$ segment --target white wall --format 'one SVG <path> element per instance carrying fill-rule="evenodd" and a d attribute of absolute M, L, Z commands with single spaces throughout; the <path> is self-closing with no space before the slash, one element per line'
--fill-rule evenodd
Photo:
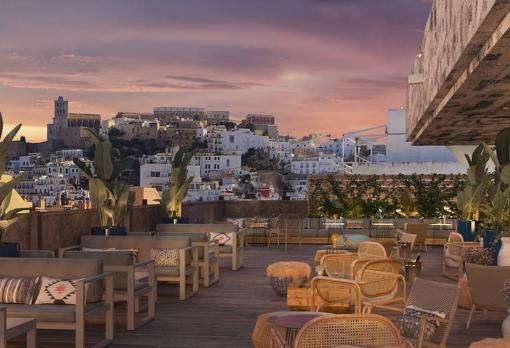
<path fill-rule="evenodd" d="M 414 146 L 409 142 L 406 141 L 405 127 L 406 115 L 405 110 L 399 109 L 388 110 L 387 135 L 386 162 L 394 162 L 398 163 L 405 162 L 457 162 L 456 157 L 444 146 Z"/>
<path fill-rule="evenodd" d="M 465 165 L 455 162 L 417 162 L 397 163 L 393 163 L 381 162 L 383 163 L 365 164 L 354 164 L 352 171 L 353 174 L 370 175 L 376 174 L 380 175 L 384 174 L 389 175 L 406 174 L 404 175 L 417 174 L 465 174 L 467 169 Z"/>

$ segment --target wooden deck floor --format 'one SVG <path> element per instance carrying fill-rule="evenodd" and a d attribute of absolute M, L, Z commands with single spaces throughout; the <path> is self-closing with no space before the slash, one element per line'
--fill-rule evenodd
<path fill-rule="evenodd" d="M 176 287 L 170 285 L 160 286 L 160 294 L 157 306 L 157 319 L 133 332 L 127 332 L 121 324 L 116 326 L 114 343 L 112 347 L 140 348 L 147 347 L 190 347 L 227 348 L 252 347 L 250 336 L 257 316 L 262 313 L 286 309 L 285 300 L 277 296 L 271 288 L 265 276 L 265 267 L 272 262 L 283 260 L 306 260 L 310 262 L 317 246 L 306 245 L 300 249 L 294 245 L 287 251 L 273 247 L 269 249 L 261 246 L 247 248 L 245 268 L 236 272 L 230 271 L 225 264 L 221 271 L 220 282 L 208 289 L 200 288 L 200 293 L 187 301 L 181 302 L 176 299 Z M 463 329 L 468 314 L 467 310 L 459 309 L 453 330 L 450 336 L 448 347 L 468 347 L 471 342 L 487 337 L 500 337 L 500 326 L 505 314 L 490 314 L 487 322 L 481 313 L 476 314 L 470 330 Z M 38 331 L 39 348 L 73 347 L 74 337 L 73 332 L 59 331 Z M 424 266 L 422 277 L 440 281 L 449 281 L 439 275 L 440 270 L 441 250 L 437 247 L 424 255 Z M 97 340 L 102 331 L 100 327 L 89 327 L 87 334 L 91 344 Z M 12 342 L 8 347 L 24 347 L 23 340 Z M 116 316 L 121 321 L 124 308 L 119 307 Z"/>

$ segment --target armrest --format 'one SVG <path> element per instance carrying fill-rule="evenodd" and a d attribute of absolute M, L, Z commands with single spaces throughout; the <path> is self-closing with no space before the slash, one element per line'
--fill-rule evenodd
<path fill-rule="evenodd" d="M 153 260 L 147 260 L 145 261 L 141 261 L 134 264 L 133 267 L 136 268 L 134 269 L 143 267 L 148 266 L 151 264 L 155 264 L 155 261 Z"/>
<path fill-rule="evenodd" d="M 72 246 L 60 248 L 58 250 L 58 256 L 59 258 L 63 257 L 64 252 L 66 251 L 75 250 L 79 250 L 81 247 L 81 245 L 72 245 Z"/>
<path fill-rule="evenodd" d="M 106 280 L 105 301 L 113 310 L 113 273 L 109 272 L 104 272 L 104 273 L 96 275 L 89 277 L 78 279 L 76 283 L 76 314 L 77 320 L 83 320 L 85 314 L 86 302 L 86 296 L 85 285 L 91 283 L 98 281 Z"/>
<path fill-rule="evenodd" d="M 101 274 L 96 275 L 84 278 L 78 279 L 77 282 L 78 283 L 86 284 L 101 280 L 111 278 L 113 277 L 113 273 L 108 271 L 109 272 L 104 272 Z"/>

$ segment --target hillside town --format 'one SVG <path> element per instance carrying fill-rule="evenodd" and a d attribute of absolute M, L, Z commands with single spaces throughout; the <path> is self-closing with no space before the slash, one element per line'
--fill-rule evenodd
<path fill-rule="evenodd" d="M 447 148 L 442 146 L 429 146 L 413 147 L 405 139 L 405 109 L 388 110 L 387 124 L 349 132 L 338 138 L 325 134 L 310 134 L 301 138 L 279 134 L 275 115 L 249 114 L 242 120 L 232 118 L 229 111 L 215 111 L 197 107 L 154 107 L 152 112 L 119 112 L 111 118 L 103 119 L 97 113 L 70 113 L 68 101 L 60 95 L 54 102 L 54 115 L 51 123 L 47 125 L 47 142 L 30 143 L 23 139 L 14 143 L 9 153 L 8 172 L 15 177 L 25 172 L 26 178 L 17 187 L 18 192 L 39 209 L 80 209 L 91 207 L 87 181 L 74 162 L 77 158 L 91 167 L 92 144 L 84 129 L 90 128 L 107 138 L 122 155 L 133 156 L 136 163 L 125 176 L 137 196 L 137 204 L 156 204 L 168 186 L 172 170 L 172 160 L 180 147 L 190 147 L 195 151 L 187 172 L 193 179 L 185 201 L 242 200 L 305 200 L 308 192 L 308 178 L 312 176 L 334 174 L 429 174 L 433 173 L 446 174 L 464 173 L 465 168 Z"/>

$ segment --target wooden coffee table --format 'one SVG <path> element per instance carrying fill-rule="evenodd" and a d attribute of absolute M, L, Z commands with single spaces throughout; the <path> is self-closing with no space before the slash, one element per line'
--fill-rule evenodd
<path fill-rule="evenodd" d="M 3 333 L 3 340 L 0 340 L 0 348 L 7 348 L 7 341 L 13 338 L 21 335 L 26 334 L 26 348 L 36 348 L 36 320 L 29 318 L 6 318 L 0 315 L 0 322 L 2 322 L 0 328 L 1 333 Z"/>

